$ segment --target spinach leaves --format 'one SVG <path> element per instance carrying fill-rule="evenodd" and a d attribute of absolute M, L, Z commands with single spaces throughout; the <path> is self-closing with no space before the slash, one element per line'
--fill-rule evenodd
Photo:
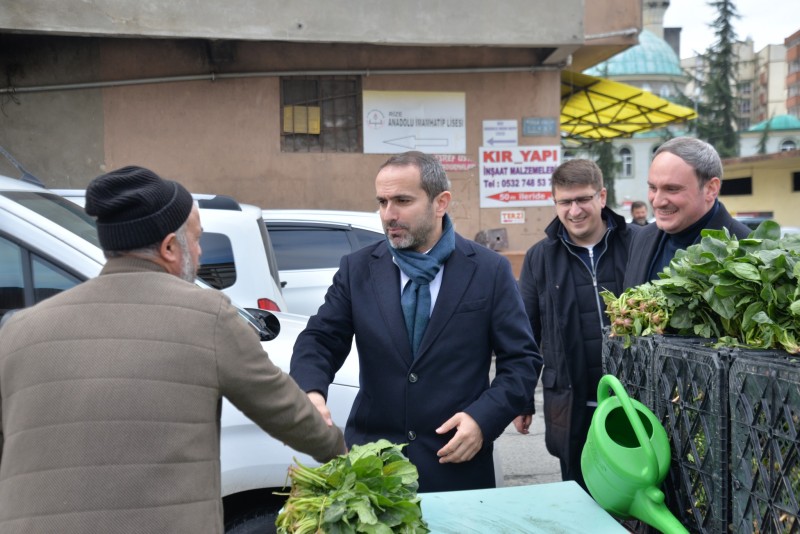
<path fill-rule="evenodd" d="M 781 238 L 779 225 L 773 221 L 765 221 L 745 239 L 732 238 L 727 230 L 703 230 L 701 242 L 678 252 L 657 280 L 627 290 L 618 298 L 606 291 L 602 292 L 612 323 L 612 335 L 643 335 L 659 332 L 658 323 L 648 329 L 639 313 L 626 306 L 631 299 L 645 300 L 648 311 L 647 317 L 653 317 L 654 310 L 662 314 L 661 320 L 668 318 L 668 328 L 660 332 L 716 338 L 719 345 L 769 349 L 781 348 L 791 353 L 800 353 L 800 235 L 791 235 Z"/>
<path fill-rule="evenodd" d="M 279 534 L 325 533 L 330 534 L 361 533 L 377 534 L 410 533 L 425 534 L 429 531 L 421 515 L 420 499 L 417 494 L 418 474 L 416 467 L 401 453 L 402 445 L 396 445 L 384 439 L 375 442 L 353 446 L 348 454 L 342 455 L 319 467 L 311 468 L 298 463 L 290 468 L 289 476 L 292 481 L 291 492 L 276 522 Z"/>

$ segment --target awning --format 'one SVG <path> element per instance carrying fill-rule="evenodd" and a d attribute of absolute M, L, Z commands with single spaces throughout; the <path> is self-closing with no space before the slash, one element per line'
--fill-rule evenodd
<path fill-rule="evenodd" d="M 678 105 L 645 90 L 629 85 L 601 78 L 568 71 L 561 71 L 561 131 L 566 137 L 581 141 L 627 137 L 656 128 L 693 119 L 698 116 L 693 109 Z"/>

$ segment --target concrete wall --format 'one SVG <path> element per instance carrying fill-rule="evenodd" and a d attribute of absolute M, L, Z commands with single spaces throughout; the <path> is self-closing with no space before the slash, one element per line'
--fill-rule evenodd
<path fill-rule="evenodd" d="M 0 29 L 25 32 L 47 32 L 65 34 L 263 40 L 276 40 L 294 42 L 348 42 L 392 44 L 534 46 L 583 42 L 584 0 L 504 0 L 500 2 L 487 2 L 479 0 L 441 0 L 434 2 L 411 0 L 400 2 L 384 0 L 341 0 L 321 2 L 317 0 L 227 0 L 223 2 L 167 2 L 156 0 L 94 0 L 90 3 L 83 0 L 27 0 L 0 3 Z"/>
<path fill-rule="evenodd" d="M 71 187 L 84 184 L 87 175 L 95 175 L 102 171 L 105 158 L 103 142 L 103 110 L 101 90 L 90 90 L 0 94 L 0 146 L 4 147 L 28 170 L 49 185 Z M 46 41 L 34 40 L 0 35 L 0 70 L 3 80 L 13 88 L 17 84 L 32 85 L 60 80 L 75 81 L 95 78 L 97 74 L 97 49 L 93 40 L 80 41 L 56 38 Z M 4 158 L 0 157 L 0 174 L 16 177 L 20 173 Z"/>
<path fill-rule="evenodd" d="M 29 51 L 21 65 L 28 67 L 15 80 L 21 87 L 44 86 L 54 83 L 81 83 L 96 80 L 118 80 L 121 85 L 101 88 L 17 93 L 6 105 L 9 110 L 0 130 L 0 143 L 51 187 L 84 187 L 95 175 L 127 164 L 139 164 L 185 183 L 192 191 L 232 195 L 242 201 L 268 208 L 317 208 L 374 210 L 374 176 L 387 156 L 356 153 L 287 153 L 280 149 L 280 77 L 270 75 L 231 79 L 137 83 L 143 79 L 181 76 L 214 68 L 219 72 L 280 72 L 288 69 L 341 68 L 367 68 L 377 65 L 400 68 L 423 64 L 432 68 L 449 68 L 467 65 L 530 65 L 536 61 L 535 51 L 527 49 L 475 49 L 455 47 L 436 49 L 328 45 L 238 42 L 231 65 L 210 65 L 205 43 L 192 40 L 127 40 L 60 38 L 57 43 L 23 36 L 12 39 L 5 35 L 5 41 Z M 361 90 L 450 91 L 466 93 L 467 145 L 465 157 L 477 164 L 484 120 L 558 116 L 560 74 L 557 69 L 534 72 L 517 72 L 363 76 Z M 480 230 L 500 227 L 500 209 L 479 209 L 478 165 L 467 171 L 449 172 L 453 185 L 454 202 L 451 211 L 458 230 L 470 238 Z M 527 225 L 507 225 L 510 248 L 525 249 L 541 237 L 542 230 L 554 215 L 553 208 L 526 208 Z M 558 145 L 558 136 L 544 138 L 522 137 L 520 128 L 520 145 Z M 14 171 L 0 165 L 0 173 L 14 175 Z"/>
<path fill-rule="evenodd" d="M 481 230 L 501 227 L 500 210 L 479 208 L 478 157 L 484 119 L 558 118 L 561 61 L 580 71 L 634 44 L 641 25 L 641 0 L 565 0 L 555 3 L 543 0 L 511 0 L 493 4 L 475 0 L 444 0 L 437 3 L 340 0 L 336 2 L 255 0 L 168 2 L 122 0 L 33 1 L 0 3 L 0 144 L 50 187 L 83 187 L 99 173 L 128 164 L 144 165 L 187 184 L 193 191 L 227 194 L 264 207 L 296 207 L 374 210 L 374 175 L 387 156 L 357 153 L 290 153 L 280 151 L 280 77 L 324 70 L 360 75 L 361 90 L 454 91 L 466 94 L 466 151 L 462 156 L 477 164 L 473 169 L 450 172 L 454 192 L 453 215 L 459 232 L 471 238 Z M 553 208 L 525 208 L 527 224 L 507 225 L 510 248 L 524 250 L 541 237 L 543 228 L 554 216 Z M 520 123 L 520 145 L 556 145 L 560 136 L 523 137 Z M 378 75 L 393 69 L 424 69 L 438 73 Z M 0 158 L 0 174 L 18 175 L 17 171 Z"/>

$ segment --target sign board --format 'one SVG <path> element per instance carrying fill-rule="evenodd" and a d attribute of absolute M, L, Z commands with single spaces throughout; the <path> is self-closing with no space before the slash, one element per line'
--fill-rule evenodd
<path fill-rule="evenodd" d="M 522 118 L 523 128 L 523 136 L 554 136 L 558 135 L 558 124 L 555 118 L 536 117 Z"/>
<path fill-rule="evenodd" d="M 466 150 L 466 119 L 465 92 L 414 92 L 392 91 L 363 91 L 363 116 L 364 154 L 391 154 L 414 150 L 436 154 L 464 154 Z"/>
<path fill-rule="evenodd" d="M 443 154 L 445 155 L 435 155 L 442 165 L 445 171 L 466 171 L 474 168 L 478 165 L 467 156 L 463 155 Z"/>
<path fill-rule="evenodd" d="M 491 120 L 487 121 L 483 121 L 483 145 L 495 147 L 514 146 L 518 146 L 518 128 L 516 120 Z"/>
<path fill-rule="evenodd" d="M 501 211 L 500 215 L 501 219 L 501 224 L 525 224 L 525 210 L 510 210 L 508 211 Z"/>
<path fill-rule="evenodd" d="M 481 147 L 479 153 L 479 191 L 481 208 L 502 208 L 552 205 L 551 176 L 561 159 L 560 146 L 518 146 L 500 149 Z"/>

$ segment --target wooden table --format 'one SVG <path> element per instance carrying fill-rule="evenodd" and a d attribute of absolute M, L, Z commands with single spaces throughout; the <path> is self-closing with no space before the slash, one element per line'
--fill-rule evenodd
<path fill-rule="evenodd" d="M 583 534 L 628 533 L 626 529 L 604 510 L 574 481 L 490 489 L 420 494 L 423 517 L 427 522 L 432 534 L 477 534 L 568 533 Z"/>

